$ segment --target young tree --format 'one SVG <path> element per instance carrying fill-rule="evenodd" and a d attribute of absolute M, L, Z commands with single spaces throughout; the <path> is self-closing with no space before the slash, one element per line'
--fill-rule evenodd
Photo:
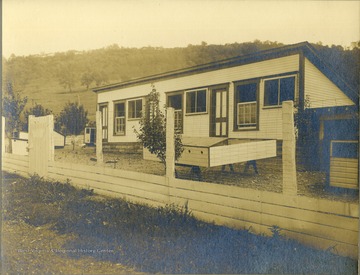
<path fill-rule="evenodd" d="M 88 122 L 87 113 L 82 105 L 80 105 L 76 102 L 72 103 L 68 102 L 58 116 L 55 117 L 55 129 L 60 132 L 61 132 L 65 135 L 79 135 L 83 131 L 85 127 Z"/>
<path fill-rule="evenodd" d="M 23 125 L 23 130 L 27 132 L 28 130 L 28 119 L 30 115 L 34 115 L 36 117 L 49 115 L 53 112 L 52 111 L 46 108 L 45 108 L 41 105 L 36 103 L 34 106 L 28 109 L 24 112 L 24 115 L 25 121 Z"/>
<path fill-rule="evenodd" d="M 11 139 L 14 131 L 20 131 L 22 122 L 21 124 L 20 116 L 27 102 L 27 97 L 21 97 L 20 93 L 14 91 L 13 87 L 11 82 L 7 82 L 5 92 L 3 96 L 2 105 L 3 110 L 2 114 L 6 119 L 5 131 L 7 139 Z M 10 147 L 9 150 L 12 151 L 11 142 L 9 143 Z"/>
<path fill-rule="evenodd" d="M 151 153 L 156 155 L 164 165 L 166 168 L 166 119 L 159 106 L 159 94 L 155 88 L 152 84 L 152 91 L 148 94 L 145 111 L 140 121 L 140 126 L 139 131 L 135 130 L 135 133 L 138 139 L 140 140 L 144 147 L 148 149 Z M 180 135 L 174 133 L 175 137 L 175 160 L 179 159 L 183 150 L 182 143 Z"/>

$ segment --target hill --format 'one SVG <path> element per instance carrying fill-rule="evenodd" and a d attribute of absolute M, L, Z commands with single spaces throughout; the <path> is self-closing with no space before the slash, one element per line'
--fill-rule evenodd
<path fill-rule="evenodd" d="M 3 85 L 9 81 L 13 83 L 15 90 L 20 91 L 22 95 L 28 97 L 27 109 L 33 104 L 38 103 L 58 114 L 67 102 L 79 101 L 88 112 L 90 119 L 94 121 L 96 106 L 96 96 L 91 90 L 93 86 L 98 86 L 165 72 L 252 53 L 284 45 L 280 43 L 267 41 L 263 42 L 257 40 L 253 42 L 218 45 L 209 45 L 203 41 L 200 45 L 189 45 L 183 48 L 165 48 L 159 47 L 127 48 L 121 47 L 116 44 L 100 49 L 88 51 L 71 51 L 42 55 L 17 56 L 13 55 L 7 59 L 3 58 Z M 327 61 L 333 69 L 339 73 L 348 83 L 357 90 L 359 86 L 359 48 L 347 49 L 334 45 L 330 47 L 317 44 L 315 46 L 323 59 Z"/>

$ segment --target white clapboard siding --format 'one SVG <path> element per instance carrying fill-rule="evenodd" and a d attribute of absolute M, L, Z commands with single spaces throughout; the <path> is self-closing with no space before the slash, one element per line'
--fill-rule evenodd
<path fill-rule="evenodd" d="M 183 128 L 183 132 L 184 136 L 201 137 L 208 137 L 209 135 L 209 114 L 207 113 L 205 114 L 185 115 L 184 118 Z"/>
<path fill-rule="evenodd" d="M 354 103 L 331 81 L 319 70 L 305 57 L 305 99 L 308 95 L 310 99 L 310 108 L 328 107 L 335 106 L 339 106 L 354 105 Z"/>
<path fill-rule="evenodd" d="M 264 93 L 264 82 L 260 80 L 259 95 L 259 125 L 257 130 L 251 131 L 246 129 L 242 130 L 233 130 L 234 126 L 234 119 L 236 119 L 233 113 L 234 107 L 234 97 L 233 92 L 230 88 L 229 107 L 230 112 L 229 116 L 230 120 L 229 121 L 229 138 L 240 138 L 263 139 L 282 139 L 282 107 L 271 107 L 269 108 L 263 107 Z"/>
<path fill-rule="evenodd" d="M 154 83 L 156 89 L 160 94 L 160 106 L 164 106 L 166 102 L 165 93 L 173 91 L 186 90 L 190 90 L 199 87 L 207 87 L 214 85 L 236 81 L 297 71 L 299 70 L 299 54 L 289 56 L 228 68 L 174 78 L 170 79 L 160 80 Z M 121 100 L 126 100 L 130 98 L 137 98 L 147 96 L 152 88 L 150 83 L 149 83 L 98 93 L 98 103 L 108 103 L 109 109 L 108 108 L 109 122 L 108 124 L 109 134 L 108 142 L 132 142 L 136 141 L 136 137 L 134 133 L 133 126 L 138 123 L 138 120 L 132 121 L 126 120 L 126 136 L 117 136 L 113 135 L 114 131 L 113 114 L 114 116 L 114 102 Z M 204 115 L 184 115 L 184 134 L 194 136 L 209 136 L 209 96 L 208 99 L 208 112 Z M 233 109 L 231 105 L 229 107 L 229 117 L 231 120 Z M 230 120 L 229 126 L 229 130 L 232 131 L 233 125 Z M 230 88 L 230 100 L 232 100 L 233 94 Z M 263 138 L 267 134 L 261 134 Z"/>

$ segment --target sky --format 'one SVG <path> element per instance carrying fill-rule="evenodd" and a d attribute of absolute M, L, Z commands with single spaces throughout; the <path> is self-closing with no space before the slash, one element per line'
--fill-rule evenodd
<path fill-rule="evenodd" d="M 306 41 L 315 43 L 320 41 L 325 45 L 334 45 L 350 46 L 351 42 L 360 41 L 360 1 L 271 1 L 211 0 L 166 0 L 60 0 L 2 0 L 3 54 L 7 59 L 12 53 L 18 56 L 59 52 L 71 50 L 88 50 L 101 48 L 114 44 L 125 47 L 144 47 L 148 46 L 171 47 L 185 47 L 190 44 L 197 45 L 203 41 L 211 44 L 242 43 L 258 39 L 262 41 L 270 40 L 290 44 Z"/>

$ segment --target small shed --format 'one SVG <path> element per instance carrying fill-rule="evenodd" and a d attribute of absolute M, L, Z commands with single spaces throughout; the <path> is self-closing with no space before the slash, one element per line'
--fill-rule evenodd
<path fill-rule="evenodd" d="M 186 165 L 204 167 L 211 167 L 255 160 L 273 157 L 276 157 L 276 140 L 262 140 L 240 139 L 221 138 L 211 137 L 183 137 L 182 140 L 184 150 L 180 158 L 176 163 Z M 144 149 L 144 159 L 151 160 L 158 160 L 155 155 L 151 154 L 147 149 Z"/>
<path fill-rule="evenodd" d="M 84 136 L 84 143 L 87 145 L 94 145 L 96 142 L 96 128 L 94 127 L 85 127 Z"/>
<path fill-rule="evenodd" d="M 18 133 L 17 137 L 11 140 L 12 144 L 12 152 L 13 154 L 22 155 L 28 155 L 28 140 L 29 134 L 26 132 L 18 132 Z M 55 131 L 53 131 L 54 143 L 54 147 L 57 148 L 63 148 L 65 145 L 65 136 Z"/>
<path fill-rule="evenodd" d="M 55 130 L 53 135 L 54 137 L 54 142 L 55 148 L 63 148 L 65 145 L 65 136 L 56 131 Z"/>

